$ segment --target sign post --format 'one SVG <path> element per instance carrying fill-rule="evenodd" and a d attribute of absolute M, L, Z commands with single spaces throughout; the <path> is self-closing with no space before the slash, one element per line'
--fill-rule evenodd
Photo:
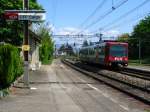
<path fill-rule="evenodd" d="M 29 87 L 29 63 L 28 59 L 29 51 L 23 51 L 24 53 L 24 78 L 23 76 L 24 81 L 24 85 L 27 87 Z M 29 21 L 28 20 L 24 20 L 24 36 L 23 45 L 28 45 L 29 43 L 29 28 L 28 30 L 29 25 Z M 24 3 L 23 10 L 28 10 L 29 8 L 29 1 L 27 0 L 23 0 Z"/>
<path fill-rule="evenodd" d="M 37 22 L 46 20 L 45 19 L 45 11 L 43 10 L 5 10 L 5 14 L 4 15 L 6 20 L 12 21 L 16 20 L 17 21 L 24 21 L 29 20 L 27 21 L 32 21 Z"/>
<path fill-rule="evenodd" d="M 23 21 L 24 23 L 24 36 L 22 49 L 24 53 L 24 76 L 23 78 L 25 87 L 29 87 L 29 61 L 28 59 L 30 46 L 29 45 L 29 21 L 33 22 L 31 21 L 37 22 L 46 20 L 45 19 L 45 11 L 43 10 L 29 10 L 29 0 L 23 0 L 23 10 L 5 10 L 4 18 L 7 20 L 12 21 Z"/>

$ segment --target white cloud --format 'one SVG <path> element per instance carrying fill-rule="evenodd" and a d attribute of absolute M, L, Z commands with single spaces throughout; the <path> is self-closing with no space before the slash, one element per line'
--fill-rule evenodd
<path fill-rule="evenodd" d="M 82 34 L 89 34 L 89 31 L 87 30 L 84 31 L 81 29 L 76 28 L 72 27 L 65 27 L 63 28 L 55 29 L 55 34 L 60 35 L 72 35 L 77 34 L 82 32 Z"/>
<path fill-rule="evenodd" d="M 73 32 L 77 31 L 77 29 L 69 27 L 64 27 L 66 28 L 60 28 L 55 31 L 55 34 L 60 35 L 67 35 L 72 33 Z"/>
<path fill-rule="evenodd" d="M 55 28 L 53 24 L 48 24 L 47 28 L 48 26 L 49 30 L 50 28 L 53 33 L 55 30 Z"/>
<path fill-rule="evenodd" d="M 61 45 L 59 44 L 64 44 L 68 43 L 72 45 L 73 45 L 75 42 L 77 46 L 76 47 L 81 45 L 79 44 L 82 44 L 85 39 L 89 39 L 84 37 L 76 38 L 77 37 L 73 38 L 70 38 L 66 37 L 62 38 L 64 37 L 57 38 L 59 37 L 55 38 L 54 37 L 55 43 Z M 83 30 L 77 28 L 71 27 L 65 27 L 63 28 L 55 29 L 54 34 L 55 35 L 76 35 Z M 87 35 L 85 34 L 90 34 L 88 30 L 85 30 L 82 34 Z"/>
<path fill-rule="evenodd" d="M 121 33 L 117 30 L 108 30 L 110 31 L 103 32 L 104 36 L 105 38 L 105 36 L 108 37 L 116 37 Z"/>

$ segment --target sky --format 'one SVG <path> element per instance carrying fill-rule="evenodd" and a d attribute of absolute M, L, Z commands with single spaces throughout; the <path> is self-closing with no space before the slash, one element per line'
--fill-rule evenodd
<path fill-rule="evenodd" d="M 43 7 L 46 11 L 46 21 L 47 23 L 48 21 L 52 28 L 54 34 L 60 35 L 61 34 L 88 34 L 92 34 L 99 33 L 99 32 L 103 33 L 105 37 L 108 37 L 117 36 L 123 33 L 130 33 L 132 32 L 135 25 L 138 24 L 139 20 L 143 19 L 149 12 L 150 14 L 150 7 L 149 9 L 150 4 L 150 0 L 38 0 L 38 3 L 43 6 Z M 88 21 L 85 21 L 92 13 L 100 4 L 102 4 L 100 9 L 96 11 L 96 13 L 89 18 Z M 139 8 L 138 8 L 130 13 L 129 12 L 134 8 L 143 3 L 145 1 L 149 1 Z M 112 6 L 116 9 L 106 16 L 104 16 L 108 11 L 112 10 Z M 119 3 L 124 2 L 122 1 L 126 1 L 125 3 L 118 8 L 116 8 Z M 63 39 L 58 39 L 58 38 L 54 40 L 57 42 L 63 41 Z M 126 13 L 130 14 L 127 16 L 122 16 Z M 95 22 L 98 18 L 99 18 L 99 21 Z M 64 41 L 68 41 L 70 40 L 64 39 Z M 94 22 L 97 24 L 92 24 Z M 80 41 L 80 40 L 81 39 L 77 40 Z"/>

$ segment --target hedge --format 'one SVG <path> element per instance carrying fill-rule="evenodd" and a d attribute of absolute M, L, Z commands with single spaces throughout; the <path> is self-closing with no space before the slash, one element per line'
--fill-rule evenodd
<path fill-rule="evenodd" d="M 14 46 L 8 44 L 6 45 L 0 45 L 0 89 L 4 89 L 9 87 L 11 84 L 12 83 L 20 76 L 23 74 L 23 62 L 21 58 L 20 57 L 19 53 L 18 48 L 17 48 Z"/>
<path fill-rule="evenodd" d="M 39 48 L 40 60 L 42 63 L 43 64 L 50 64 L 52 62 L 53 58 L 53 57 L 54 43 L 53 43 L 51 38 L 49 37 L 44 37 L 41 43 L 41 47 Z"/>

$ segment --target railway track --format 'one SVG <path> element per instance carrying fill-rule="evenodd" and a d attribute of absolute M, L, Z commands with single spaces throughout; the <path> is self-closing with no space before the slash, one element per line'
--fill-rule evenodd
<path fill-rule="evenodd" d="M 150 81 L 146 79 L 141 78 L 134 75 L 131 75 L 119 73 L 112 71 L 101 69 L 100 71 L 100 68 L 94 66 L 94 67 L 77 62 L 79 63 L 77 63 L 73 61 L 67 60 L 63 60 L 62 62 L 67 65 L 78 71 L 91 77 L 102 82 L 103 82 L 108 85 L 133 97 L 149 105 L 150 105 L 150 90 L 149 85 L 150 87 Z M 124 72 L 126 71 L 121 71 Z"/>
<path fill-rule="evenodd" d="M 136 69 L 128 68 L 124 68 L 124 70 L 123 68 L 121 72 L 120 70 L 120 73 L 131 76 L 135 77 L 146 80 L 150 81 L 150 72 L 149 71 L 145 71 Z"/>

